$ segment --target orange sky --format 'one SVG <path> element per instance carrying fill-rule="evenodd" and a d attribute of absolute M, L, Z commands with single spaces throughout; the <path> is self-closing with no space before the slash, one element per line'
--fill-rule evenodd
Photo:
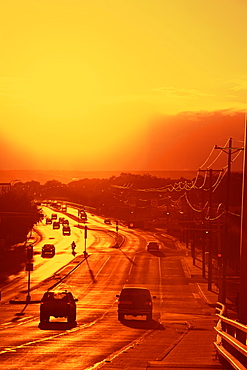
<path fill-rule="evenodd" d="M 193 120 L 189 119 L 180 125 L 179 112 L 204 112 L 206 117 L 216 111 L 242 111 L 246 109 L 247 74 L 246 68 L 247 0 L 93 0 L 0 0 L 0 77 L 1 169 L 138 170 L 195 169 L 204 161 L 206 149 L 211 150 L 211 132 L 203 131 L 206 148 L 201 154 L 195 146 L 195 155 L 188 158 L 176 133 L 178 125 L 186 138 L 183 145 L 188 145 L 191 140 L 200 142 L 202 133 L 198 128 L 192 133 L 190 124 Z M 229 132 L 237 141 L 243 138 L 243 116 L 232 115 L 233 132 Z M 152 133 L 159 120 L 158 142 L 153 140 Z M 216 137 L 218 146 L 225 144 L 225 133 Z M 172 149 L 173 145 L 176 150 L 173 157 Z M 167 135 L 172 143 L 166 141 Z M 170 149 L 166 153 L 167 144 Z"/>

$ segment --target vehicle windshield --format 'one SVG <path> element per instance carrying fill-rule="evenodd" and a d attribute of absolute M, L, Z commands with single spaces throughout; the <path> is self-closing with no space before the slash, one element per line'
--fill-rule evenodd
<path fill-rule="evenodd" d="M 150 295 L 148 291 L 144 290 L 123 290 L 120 296 L 121 299 L 131 299 L 137 297 L 141 299 L 145 299 L 146 300 L 150 299 Z"/>
<path fill-rule="evenodd" d="M 68 301 L 68 297 L 66 293 L 58 292 L 56 293 L 52 292 L 50 293 L 46 293 L 44 299 L 50 301 L 55 300 L 59 300 Z"/>
<path fill-rule="evenodd" d="M 55 247 L 52 245 L 45 245 L 47 246 L 43 246 L 43 250 L 47 251 L 54 250 Z"/>

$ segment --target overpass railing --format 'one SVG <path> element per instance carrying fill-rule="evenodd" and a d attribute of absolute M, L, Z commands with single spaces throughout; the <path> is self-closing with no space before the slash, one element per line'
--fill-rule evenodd
<path fill-rule="evenodd" d="M 218 317 L 218 321 L 215 329 L 217 333 L 215 344 L 216 349 L 221 361 L 226 367 L 228 369 L 243 370 L 247 370 L 247 326 L 240 323 L 234 320 L 228 318 L 224 316 L 226 312 L 225 306 L 220 303 L 217 303 L 216 310 L 216 314 Z"/>

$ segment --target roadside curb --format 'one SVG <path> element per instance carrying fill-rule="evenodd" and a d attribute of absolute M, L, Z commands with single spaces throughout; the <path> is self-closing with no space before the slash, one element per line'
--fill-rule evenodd
<path fill-rule="evenodd" d="M 9 304 L 27 304 L 25 305 L 32 304 L 38 304 L 42 301 L 38 300 L 37 300 L 31 301 L 33 300 L 28 301 L 30 300 L 25 300 L 21 301 L 20 299 L 20 301 L 16 300 L 11 300 L 10 299 Z"/>

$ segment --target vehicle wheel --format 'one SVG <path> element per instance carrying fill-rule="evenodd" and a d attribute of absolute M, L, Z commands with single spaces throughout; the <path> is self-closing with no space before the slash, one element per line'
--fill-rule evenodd
<path fill-rule="evenodd" d="M 150 313 L 146 315 L 146 319 L 147 321 L 151 321 L 152 319 L 152 313 Z"/>
<path fill-rule="evenodd" d="M 119 321 L 123 321 L 124 319 L 124 314 L 122 313 L 118 313 L 118 319 Z"/>

